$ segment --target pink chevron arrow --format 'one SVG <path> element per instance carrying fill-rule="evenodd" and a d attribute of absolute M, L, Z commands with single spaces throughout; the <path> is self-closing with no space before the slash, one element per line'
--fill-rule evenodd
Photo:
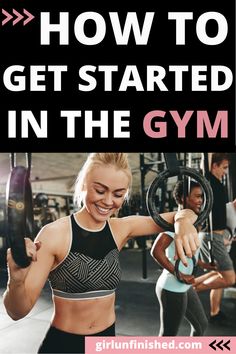
<path fill-rule="evenodd" d="M 15 20 L 13 22 L 13 27 L 15 25 L 24 18 L 23 15 L 22 15 L 17 11 L 14 9 L 13 8 L 13 13 L 17 16 Z"/>
<path fill-rule="evenodd" d="M 3 13 L 6 17 L 2 22 L 2 26 L 3 26 L 14 17 L 6 11 L 7 10 L 2 9 L 2 15 Z"/>
<path fill-rule="evenodd" d="M 23 9 L 23 13 L 28 16 L 28 18 L 24 20 L 23 24 L 24 26 L 30 22 L 31 20 L 35 18 L 35 16 L 34 16 L 29 12 L 25 9 Z"/>

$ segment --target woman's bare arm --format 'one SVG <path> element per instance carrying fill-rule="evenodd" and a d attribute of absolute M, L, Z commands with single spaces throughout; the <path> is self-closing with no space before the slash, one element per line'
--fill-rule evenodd
<path fill-rule="evenodd" d="M 176 234 L 175 239 L 177 254 L 184 264 L 187 264 L 187 260 L 185 255 L 192 257 L 196 250 L 200 245 L 196 228 L 193 225 L 197 218 L 197 215 L 193 211 L 188 209 L 185 209 L 180 211 L 161 214 L 162 217 L 168 222 L 174 224 Z M 165 231 L 158 225 L 154 221 L 150 216 L 139 216 L 135 215 L 119 219 L 122 225 L 122 238 L 123 236 L 122 244 L 124 245 L 128 239 L 134 237 L 151 235 L 161 233 L 159 232 Z"/>
<path fill-rule="evenodd" d="M 174 266 L 169 260 L 166 256 L 165 251 L 168 246 L 174 241 L 173 238 L 168 235 L 164 233 L 161 233 L 156 239 L 153 245 L 150 253 L 154 260 L 164 268 L 168 270 L 170 273 L 174 274 Z"/>
<path fill-rule="evenodd" d="M 56 223 L 49 224 L 41 230 L 34 243 L 29 239 L 25 239 L 27 253 L 33 260 L 28 268 L 21 268 L 16 265 L 9 250 L 7 255 L 9 279 L 8 280 L 7 288 L 4 294 L 4 304 L 8 313 L 12 319 L 17 320 L 26 316 L 31 310 L 40 295 L 41 291 L 44 286 L 47 279 L 48 275 L 54 264 L 58 246 L 57 240 L 61 238 L 58 235 L 60 231 Z"/>

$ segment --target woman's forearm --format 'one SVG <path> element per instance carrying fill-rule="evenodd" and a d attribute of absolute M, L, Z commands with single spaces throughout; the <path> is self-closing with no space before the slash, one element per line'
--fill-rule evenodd
<path fill-rule="evenodd" d="M 24 317 L 29 313 L 33 306 L 32 307 L 32 302 L 26 291 L 25 287 L 25 283 L 23 282 L 13 280 L 9 280 L 7 286 L 7 288 L 3 296 L 3 301 L 7 312 L 10 317 L 14 320 L 18 320 Z"/>
<path fill-rule="evenodd" d="M 169 260 L 166 256 L 165 253 L 159 251 L 157 256 L 157 253 L 153 254 L 151 254 L 155 261 L 163 268 L 167 270 L 171 273 L 174 274 L 174 270 L 175 270 L 174 266 Z"/>
<path fill-rule="evenodd" d="M 169 260 L 166 255 L 165 251 L 173 241 L 173 238 L 168 235 L 169 234 L 161 233 L 155 240 L 150 253 L 154 260 L 164 268 L 167 269 L 170 273 L 174 273 L 174 266 Z"/>

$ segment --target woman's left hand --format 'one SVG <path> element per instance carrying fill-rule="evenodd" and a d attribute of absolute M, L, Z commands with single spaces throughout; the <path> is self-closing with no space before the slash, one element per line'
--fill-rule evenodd
<path fill-rule="evenodd" d="M 183 264 L 187 266 L 187 260 L 186 256 L 190 258 L 193 256 L 200 245 L 200 243 L 197 231 L 193 224 L 197 220 L 197 215 L 193 211 L 188 209 L 183 209 L 185 210 L 178 211 L 175 217 L 175 236 L 176 254 L 176 258 L 180 258 Z"/>

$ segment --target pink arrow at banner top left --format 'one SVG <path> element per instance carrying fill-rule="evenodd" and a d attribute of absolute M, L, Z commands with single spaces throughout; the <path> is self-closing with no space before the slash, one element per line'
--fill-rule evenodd
<path fill-rule="evenodd" d="M 14 9 L 13 8 L 13 12 L 17 17 L 13 22 L 13 26 L 17 24 L 17 23 L 23 19 L 23 15 L 22 15 L 17 11 Z"/>
<path fill-rule="evenodd" d="M 34 16 L 29 12 L 25 9 L 23 9 L 23 13 L 28 16 L 28 18 L 24 20 L 23 24 L 24 26 L 30 22 L 31 20 L 35 18 L 35 16 Z"/>
<path fill-rule="evenodd" d="M 6 11 L 7 10 L 2 9 L 2 13 L 7 17 L 2 21 L 2 26 L 3 26 L 14 17 Z"/>

